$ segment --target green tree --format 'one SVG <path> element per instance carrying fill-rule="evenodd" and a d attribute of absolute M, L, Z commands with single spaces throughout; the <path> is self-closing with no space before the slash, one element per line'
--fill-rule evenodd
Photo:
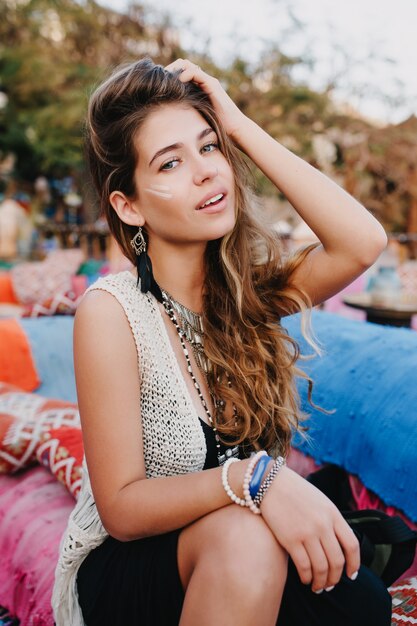
<path fill-rule="evenodd" d="M 92 87 L 111 67 L 149 53 L 158 61 L 170 60 L 180 53 L 175 34 L 168 25 L 147 27 L 143 7 L 132 4 L 126 13 L 119 13 L 106 8 L 91 0 L 31 0 L 23 3 L 17 0 L 7 0 L 5 13 L 0 23 L 0 90 L 6 95 L 7 103 L 0 111 L 0 158 L 10 152 L 17 156 L 17 174 L 26 179 L 33 179 L 40 173 L 51 175 L 60 175 L 82 168 L 82 129 L 88 95 Z"/>

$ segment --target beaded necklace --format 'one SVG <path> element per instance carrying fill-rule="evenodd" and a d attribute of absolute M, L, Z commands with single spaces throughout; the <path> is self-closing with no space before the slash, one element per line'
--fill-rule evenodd
<path fill-rule="evenodd" d="M 225 453 L 221 453 L 221 442 L 215 425 L 199 384 L 193 373 L 188 351 L 184 339 L 187 335 L 186 331 L 180 327 L 176 317 L 176 310 L 183 305 L 175 301 L 176 307 L 174 308 L 173 300 L 166 291 L 162 290 L 163 306 L 168 316 L 176 328 L 187 363 L 187 369 L 192 379 L 215 436 L 219 465 L 223 465 L 227 459 L 233 457 L 238 458 L 239 454 L 239 446 L 235 446 L 231 448 L 226 448 Z M 220 407 L 224 407 L 224 402 L 221 400 L 215 403 Z M 237 411 L 235 405 L 233 408 L 235 418 L 237 415 Z M 201 317 L 197 313 L 192 312 L 194 316 Z M 228 380 L 229 386 L 231 385 L 230 380 Z M 207 361 L 205 354 L 204 355 Z"/>

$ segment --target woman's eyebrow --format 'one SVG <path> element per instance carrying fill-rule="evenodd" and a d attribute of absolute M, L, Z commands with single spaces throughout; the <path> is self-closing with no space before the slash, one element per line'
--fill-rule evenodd
<path fill-rule="evenodd" d="M 154 160 L 167 152 L 183 147 L 184 143 L 175 143 L 161 149 L 156 152 L 149 163 L 149 168 Z M 198 141 L 202 139 L 206 136 L 211 133 L 215 133 L 214 129 L 207 127 L 196 137 Z"/>

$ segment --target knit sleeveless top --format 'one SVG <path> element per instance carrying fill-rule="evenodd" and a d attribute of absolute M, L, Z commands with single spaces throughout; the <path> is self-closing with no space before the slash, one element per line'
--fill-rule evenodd
<path fill-rule="evenodd" d="M 140 379 L 140 397 L 138 401 L 138 420 L 140 407 L 140 417 L 142 422 L 144 458 L 147 479 L 162 476 L 178 475 L 203 470 L 207 450 L 205 436 L 167 332 L 160 308 L 154 296 L 149 293 L 143 294 L 137 286 L 135 277 L 128 270 L 101 278 L 87 290 L 100 289 L 111 293 L 123 308 L 136 345 Z M 61 542 L 52 597 L 52 604 L 56 626 L 85 626 L 78 600 L 76 581 L 79 566 L 91 550 L 101 544 L 108 535 L 101 522 L 93 496 L 86 463 L 84 456 L 82 484 L 78 500 L 71 514 Z"/>

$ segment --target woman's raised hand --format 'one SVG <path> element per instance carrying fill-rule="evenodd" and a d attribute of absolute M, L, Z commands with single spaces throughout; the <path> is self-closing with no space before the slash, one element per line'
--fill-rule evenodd
<path fill-rule="evenodd" d="M 360 554 L 358 540 L 336 507 L 322 492 L 289 468 L 284 467 L 274 481 L 267 492 L 261 505 L 262 516 L 280 544 L 285 548 L 294 562 L 301 580 L 305 584 L 312 584 L 312 590 L 316 592 L 332 587 L 338 583 L 345 565 L 346 574 L 353 580 L 360 566 Z"/>
<path fill-rule="evenodd" d="M 205 72 L 197 65 L 186 59 L 180 58 L 165 67 L 165 70 L 172 72 L 181 71 L 178 77 L 183 82 L 191 81 L 199 85 L 204 92 L 208 95 L 219 119 L 228 135 L 233 139 L 239 128 L 241 123 L 245 116 L 236 105 L 223 88 L 219 80 L 211 76 Z"/>

